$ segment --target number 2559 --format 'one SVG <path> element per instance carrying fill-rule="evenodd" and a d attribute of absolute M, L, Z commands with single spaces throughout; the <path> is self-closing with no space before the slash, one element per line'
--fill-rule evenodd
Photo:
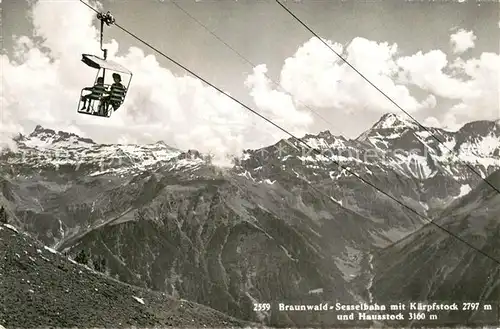
<path fill-rule="evenodd" d="M 272 306 L 268 303 L 255 303 L 254 306 L 254 311 L 258 312 L 259 311 L 269 311 L 271 307 Z"/>

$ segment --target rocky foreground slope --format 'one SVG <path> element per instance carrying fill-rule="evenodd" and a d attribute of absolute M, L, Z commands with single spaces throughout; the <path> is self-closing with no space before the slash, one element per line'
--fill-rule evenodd
<path fill-rule="evenodd" d="M 0 324 L 7 328 L 68 327 L 86 328 L 97 327 L 129 328 L 133 326 L 145 327 L 164 326 L 199 328 L 221 328 L 249 326 L 251 324 L 236 319 L 204 306 L 183 300 L 174 299 L 163 293 L 132 286 L 116 281 L 68 259 L 50 248 L 46 247 L 26 234 L 19 233 L 11 226 L 0 225 L 0 294 L 1 298 L 0 309 Z"/>

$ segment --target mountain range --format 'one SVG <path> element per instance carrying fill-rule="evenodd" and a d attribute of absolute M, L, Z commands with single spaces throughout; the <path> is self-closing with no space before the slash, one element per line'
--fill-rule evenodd
<path fill-rule="evenodd" d="M 498 267 L 444 233 L 428 222 L 441 223 L 480 248 L 494 250 L 499 221 L 498 194 L 482 181 L 482 177 L 498 185 L 497 175 L 500 168 L 500 124 L 492 121 L 471 122 L 454 132 L 432 127 L 422 127 L 396 114 L 386 114 L 368 130 L 353 140 L 326 132 L 302 137 L 303 141 L 321 153 L 313 152 L 291 138 L 257 150 L 245 150 L 232 168 L 220 168 L 212 164 L 209 157 L 195 150 L 181 151 L 160 142 L 148 145 L 104 145 L 87 138 L 38 126 L 30 135 L 15 137 L 16 150 L 4 150 L 0 157 L 0 203 L 5 205 L 13 226 L 73 260 L 83 249 L 93 258 L 105 258 L 107 277 L 138 287 L 199 303 L 242 320 L 277 326 L 294 326 L 340 324 L 334 312 L 279 312 L 277 303 L 300 304 L 326 301 L 348 303 L 418 299 L 490 300 L 498 295 Z M 254 304 L 273 303 L 271 310 L 254 310 Z M 378 187 L 383 193 L 360 181 L 359 177 Z M 475 288 L 461 289 L 475 279 Z M 415 210 L 397 204 L 387 194 Z M 402 287 L 394 290 L 394 279 Z M 451 250 L 456 253 L 453 259 L 448 259 Z"/>

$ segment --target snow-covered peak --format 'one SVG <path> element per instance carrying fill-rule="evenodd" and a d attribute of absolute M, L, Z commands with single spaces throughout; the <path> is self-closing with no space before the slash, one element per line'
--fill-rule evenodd
<path fill-rule="evenodd" d="M 321 133 L 315 137 L 310 135 L 303 138 L 302 139 L 306 144 L 315 149 L 342 149 L 346 147 L 346 139 L 341 136 L 339 137 L 331 135 L 328 136 Z"/>
<path fill-rule="evenodd" d="M 152 144 L 137 145 L 133 144 L 99 144 L 88 138 L 84 138 L 74 134 L 45 128 L 39 125 L 33 132 L 26 136 L 20 135 L 14 140 L 19 147 L 15 152 L 4 153 L 4 159 L 8 165 L 19 165 L 25 168 L 55 168 L 72 168 L 76 170 L 88 171 L 92 175 L 99 175 L 105 173 L 113 173 L 120 174 L 132 171 L 138 172 L 158 167 L 171 161 L 178 157 L 181 151 L 171 147 L 162 141 Z"/>
<path fill-rule="evenodd" d="M 418 128 L 419 126 L 408 117 L 404 115 L 400 115 L 392 113 L 385 113 L 379 120 L 371 129 L 382 129 L 405 128 Z"/>
<path fill-rule="evenodd" d="M 299 150 L 310 147 L 314 149 L 323 149 L 342 148 L 346 146 L 344 144 L 347 140 L 342 136 L 335 136 L 328 130 L 317 133 L 317 135 L 311 134 L 307 134 L 300 138 L 301 142 L 292 138 L 284 139 L 269 147 L 280 150 L 287 146 L 288 146 L 296 150 Z"/>
<path fill-rule="evenodd" d="M 96 144 L 92 139 L 81 137 L 75 134 L 62 131 L 57 132 L 54 130 L 42 127 L 41 125 L 37 125 L 33 132 L 26 136 L 20 135 L 16 140 L 17 144 L 30 148 L 36 148 L 41 149 L 59 147 L 71 148 L 88 147 L 92 146 Z"/>
<path fill-rule="evenodd" d="M 302 138 L 316 138 L 320 139 L 331 140 L 340 139 L 344 140 L 346 139 L 342 136 L 336 136 L 332 134 L 329 130 L 319 132 L 317 135 L 307 134 Z"/>
<path fill-rule="evenodd" d="M 370 137 L 373 137 L 387 139 L 393 139 L 400 138 L 404 132 L 409 129 L 414 130 L 421 130 L 419 125 L 412 120 L 408 117 L 404 115 L 400 115 L 392 113 L 386 113 L 369 129 L 356 138 L 357 141 L 362 142 L 368 142 L 373 143 L 373 141 L 370 141 Z"/>

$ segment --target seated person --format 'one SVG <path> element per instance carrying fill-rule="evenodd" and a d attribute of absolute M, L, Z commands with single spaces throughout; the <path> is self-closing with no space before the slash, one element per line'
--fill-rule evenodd
<path fill-rule="evenodd" d="M 121 82 L 121 77 L 117 72 L 112 75 L 114 82 L 111 86 L 107 96 L 102 97 L 102 103 L 103 109 L 108 109 L 109 105 L 111 105 L 115 111 L 118 109 L 123 102 L 125 96 L 126 90 L 125 86 Z"/>
<path fill-rule="evenodd" d="M 86 110 L 87 102 L 89 106 L 92 100 L 98 100 L 102 97 L 106 90 L 106 88 L 104 85 L 104 79 L 103 77 L 99 77 L 96 82 L 96 84 L 92 87 L 87 87 L 82 90 L 91 91 L 91 93 L 87 95 L 82 96 L 81 99 L 83 102 L 83 106 L 81 110 L 79 111 L 84 111 Z"/>

